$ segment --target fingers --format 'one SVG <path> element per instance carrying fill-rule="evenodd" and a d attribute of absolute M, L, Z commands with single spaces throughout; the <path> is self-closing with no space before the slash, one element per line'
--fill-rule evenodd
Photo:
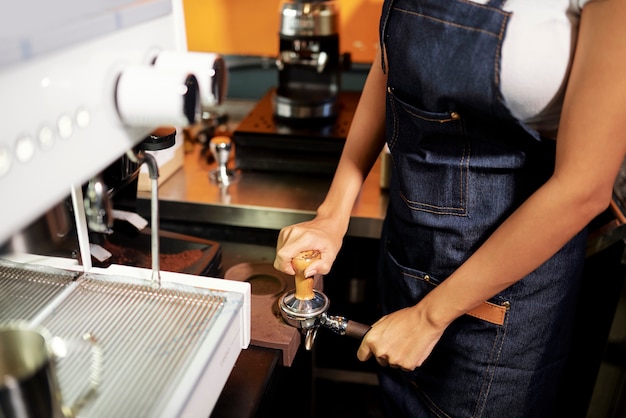
<path fill-rule="evenodd" d="M 364 362 L 368 360 L 368 359 L 372 357 L 372 353 L 369 347 L 365 343 L 363 340 L 357 352 L 357 357 L 360 361 Z"/>
<path fill-rule="evenodd" d="M 384 367 L 388 367 L 401 370 L 407 372 L 414 370 L 419 366 L 412 366 L 408 357 L 399 353 L 393 353 L 389 346 L 384 343 L 377 342 L 378 336 L 371 331 L 376 327 L 376 325 L 385 319 L 385 317 L 383 317 L 373 325 L 369 332 L 364 337 L 357 351 L 357 358 L 363 362 L 373 357 L 380 366 Z"/>
<path fill-rule="evenodd" d="M 292 259 L 302 251 L 281 251 L 276 253 L 277 254 L 273 264 L 274 268 L 287 274 L 294 275 L 295 271 L 292 264 Z M 311 277 L 318 274 L 323 275 L 327 274 L 330 270 L 332 263 L 328 261 L 330 257 L 324 253 L 321 253 L 322 255 L 320 260 L 313 261 L 306 269 L 304 272 L 305 277 Z"/>
<path fill-rule="evenodd" d="M 281 250 L 276 251 L 276 256 L 273 265 L 276 270 L 283 272 L 290 275 L 295 275 L 295 270 L 292 265 L 291 261 L 293 257 L 287 251 Z"/>
<path fill-rule="evenodd" d="M 415 369 L 407 368 L 399 364 L 394 363 L 390 363 L 389 359 L 386 355 L 379 356 L 373 356 L 378 364 L 383 367 L 388 367 L 401 370 L 405 372 L 409 372 Z M 360 349 L 357 353 L 357 356 L 360 361 L 366 361 L 374 355 L 370 352 L 367 354 L 362 353 Z"/>
<path fill-rule="evenodd" d="M 374 355 L 370 348 L 366 345 L 362 343 L 357 352 L 357 358 L 362 362 L 366 361 L 372 357 L 374 357 L 376 361 L 380 366 L 385 367 L 389 367 L 403 370 L 404 371 L 411 371 L 403 367 L 394 363 L 390 363 L 387 355 L 374 356 Z"/>
<path fill-rule="evenodd" d="M 336 256 L 335 251 L 331 250 L 333 245 L 328 235 L 317 229 L 310 227 L 310 223 L 304 223 L 286 227 L 281 230 L 277 242 L 277 247 L 275 259 L 273 265 L 276 270 L 292 275 L 296 273 L 291 263 L 293 258 L 303 251 L 312 250 L 318 250 L 321 254 L 321 259 L 313 262 L 309 265 L 304 273 L 308 277 L 318 274 L 324 275 L 329 272 Z"/>

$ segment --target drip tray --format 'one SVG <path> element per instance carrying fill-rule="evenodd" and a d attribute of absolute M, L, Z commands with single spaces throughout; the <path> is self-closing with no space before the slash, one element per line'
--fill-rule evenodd
<path fill-rule="evenodd" d="M 58 375 L 65 403 L 71 404 L 78 399 L 87 384 L 92 360 L 89 345 L 80 342 L 82 334 L 91 333 L 100 344 L 103 354 L 102 382 L 96 394 L 78 413 L 78 417 L 165 417 L 192 414 L 208 416 L 241 350 L 241 317 L 244 295 L 236 292 L 196 287 L 165 281 L 160 287 L 154 287 L 150 281 L 121 276 L 71 272 L 51 267 L 0 260 L 0 321 L 23 320 L 44 326 L 54 335 L 62 338 L 69 348 L 68 355 L 58 361 Z"/>
<path fill-rule="evenodd" d="M 160 252 L 160 270 L 203 276 L 218 277 L 220 272 L 222 253 L 220 243 L 213 241 L 168 231 L 159 230 Z M 144 268 L 151 268 L 151 228 L 145 228 L 139 232 L 128 227 L 124 227 L 122 222 L 116 220 L 113 234 L 105 236 L 101 241 L 99 245 L 113 255 L 102 262 L 92 257 L 93 266 L 106 267 L 112 264 L 127 265 Z"/>

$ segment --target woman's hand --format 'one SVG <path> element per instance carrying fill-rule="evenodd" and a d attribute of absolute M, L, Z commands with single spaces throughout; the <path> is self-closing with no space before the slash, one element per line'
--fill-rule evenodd
<path fill-rule="evenodd" d="M 290 261 L 302 251 L 317 250 L 322 254 L 320 260 L 312 262 L 304 272 L 306 278 L 318 274 L 327 274 L 330 270 L 333 263 L 341 247 L 345 229 L 338 226 L 337 221 L 330 218 L 324 218 L 317 216 L 313 220 L 285 227 L 280 231 L 277 243 L 276 257 L 274 263 L 274 268 L 287 274 L 296 274 Z"/>
<path fill-rule="evenodd" d="M 380 365 L 410 371 L 421 366 L 430 354 L 446 328 L 434 324 L 429 320 L 419 304 L 414 306 L 397 311 L 383 317 L 375 323 L 365 336 L 357 352 L 357 357 L 363 362 L 373 356 Z"/>

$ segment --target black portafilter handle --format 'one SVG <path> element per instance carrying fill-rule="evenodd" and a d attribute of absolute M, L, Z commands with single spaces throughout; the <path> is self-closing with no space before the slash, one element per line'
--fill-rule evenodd
<path fill-rule="evenodd" d="M 372 327 L 369 325 L 346 319 L 345 317 L 339 316 L 332 316 L 323 314 L 320 321 L 322 326 L 331 330 L 340 335 L 344 335 L 356 339 L 362 339 Z"/>
<path fill-rule="evenodd" d="M 365 324 L 349 320 L 348 325 L 346 331 L 347 336 L 359 339 L 363 339 L 366 334 L 368 333 L 372 326 Z"/>

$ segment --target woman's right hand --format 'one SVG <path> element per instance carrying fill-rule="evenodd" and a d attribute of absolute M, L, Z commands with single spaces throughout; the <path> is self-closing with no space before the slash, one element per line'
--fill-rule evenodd
<path fill-rule="evenodd" d="M 309 265 L 304 273 L 306 278 L 318 274 L 324 275 L 328 273 L 341 247 L 345 231 L 337 225 L 337 221 L 332 219 L 317 217 L 312 220 L 285 227 L 280 231 L 277 243 L 276 256 L 274 263 L 274 268 L 289 275 L 294 275 L 295 271 L 291 262 L 293 258 L 303 251 L 312 250 L 318 250 L 321 254 L 320 260 L 314 261 Z"/>

